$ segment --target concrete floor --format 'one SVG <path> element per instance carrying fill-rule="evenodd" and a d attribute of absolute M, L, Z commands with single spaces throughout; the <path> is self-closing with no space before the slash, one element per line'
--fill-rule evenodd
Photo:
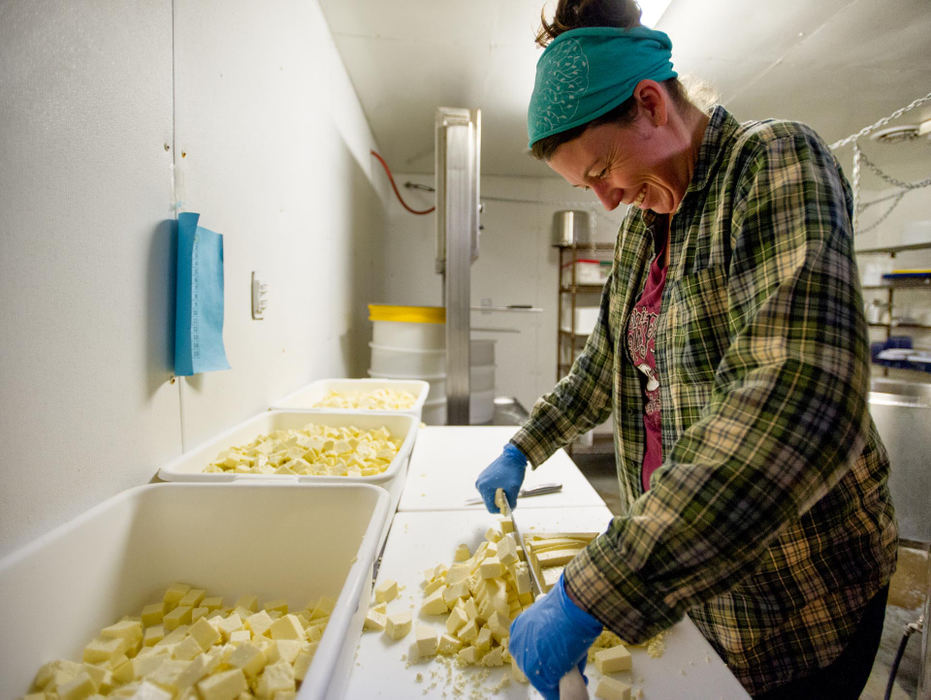
<path fill-rule="evenodd" d="M 931 579 L 927 547 L 923 548 L 900 546 L 898 570 L 891 583 L 881 644 L 868 683 L 861 696 L 861 700 L 883 700 L 892 665 L 907 624 L 918 620 L 926 597 L 931 594 Z M 586 454 L 575 452 L 571 457 L 614 514 L 619 514 L 621 510 L 613 454 Z M 891 696 L 891 700 L 918 700 L 917 687 L 920 670 L 922 636 L 916 633 L 910 637 L 898 669 Z M 926 621 L 924 634 L 928 634 L 928 626 Z"/>

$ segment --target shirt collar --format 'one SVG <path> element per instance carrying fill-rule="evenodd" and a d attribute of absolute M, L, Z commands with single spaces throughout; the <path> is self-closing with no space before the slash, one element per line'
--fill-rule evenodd
<path fill-rule="evenodd" d="M 721 105 L 713 107 L 697 157 L 693 174 L 686 191 L 686 197 L 690 192 L 703 190 L 725 154 L 726 149 L 725 145 L 739 127 L 737 120 Z"/>

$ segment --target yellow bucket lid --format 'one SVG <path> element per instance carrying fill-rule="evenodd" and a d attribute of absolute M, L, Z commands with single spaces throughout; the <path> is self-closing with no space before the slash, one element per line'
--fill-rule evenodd
<path fill-rule="evenodd" d="M 388 321 L 445 324 L 445 307 L 409 306 L 399 306 L 375 304 L 368 304 L 369 319 L 373 321 Z"/>

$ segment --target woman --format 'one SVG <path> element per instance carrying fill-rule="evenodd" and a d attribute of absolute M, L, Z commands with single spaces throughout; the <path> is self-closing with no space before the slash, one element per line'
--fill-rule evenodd
<path fill-rule="evenodd" d="M 529 419 L 475 484 L 493 513 L 495 488 L 504 488 L 513 507 L 528 458 L 534 466 L 615 412 L 618 479 L 629 509 L 567 566 L 554 591 L 521 614 L 512 625 L 510 651 L 530 679 L 547 697 L 555 697 L 558 679 L 576 664 L 584 665 L 585 652 L 604 625 L 632 643 L 644 640 L 689 615 L 752 696 L 764 698 L 856 698 L 866 681 L 879 642 L 889 579 L 895 567 L 896 529 L 887 487 L 888 459 L 868 413 L 869 353 L 853 251 L 850 188 L 823 140 L 802 124 L 770 120 L 740 124 L 720 105 L 707 114 L 690 103 L 676 77 L 667 35 L 639 26 L 639 11 L 630 0 L 560 0 L 553 23 L 545 23 L 528 123 L 532 151 L 572 185 L 592 190 L 607 209 L 632 204 L 620 228 L 611 275 L 604 288 L 597 327 L 568 375 L 536 403 Z"/>

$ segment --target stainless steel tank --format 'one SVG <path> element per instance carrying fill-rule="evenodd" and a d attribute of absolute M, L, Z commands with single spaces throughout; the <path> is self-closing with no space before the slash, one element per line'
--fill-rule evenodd
<path fill-rule="evenodd" d="M 900 537 L 920 542 L 931 542 L 931 384 L 881 378 L 872 379 L 869 400 L 870 411 L 889 454 L 891 465 L 889 485 L 896 511 Z"/>

